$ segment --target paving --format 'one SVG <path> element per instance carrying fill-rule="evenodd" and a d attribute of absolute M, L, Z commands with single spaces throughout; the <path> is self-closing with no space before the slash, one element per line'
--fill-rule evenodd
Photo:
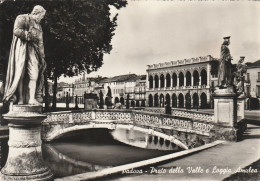
<path fill-rule="evenodd" d="M 225 143 L 186 157 L 172 161 L 168 163 L 157 166 L 153 170 L 157 169 L 157 172 L 166 170 L 166 173 L 158 174 L 160 173 L 155 173 L 151 174 L 152 169 L 150 167 L 148 170 L 149 174 L 129 174 L 125 176 L 123 174 L 119 175 L 121 177 L 113 178 L 112 180 L 124 181 L 137 180 L 204 180 L 222 180 L 231 176 L 237 172 L 235 171 L 243 172 L 248 171 L 252 174 L 260 174 L 259 168 L 251 168 L 245 170 L 244 168 L 260 159 L 260 126 L 249 125 L 248 129 L 245 133 L 243 141 L 237 142 L 227 142 Z M 178 173 L 169 173 L 170 171 L 174 171 Z M 191 172 L 191 166 L 193 170 Z"/>

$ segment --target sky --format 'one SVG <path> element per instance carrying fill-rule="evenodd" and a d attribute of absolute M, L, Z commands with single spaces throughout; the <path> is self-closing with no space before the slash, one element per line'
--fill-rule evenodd
<path fill-rule="evenodd" d="M 126 7 L 119 10 L 111 9 L 112 14 L 118 13 L 118 24 L 112 42 L 113 49 L 110 54 L 104 56 L 103 66 L 96 72 L 91 73 L 86 77 L 103 76 L 109 77 L 131 73 L 139 74 L 146 74 L 147 65 L 198 57 L 202 56 L 211 55 L 216 58 L 219 58 L 221 45 L 225 36 L 231 36 L 230 52 L 233 57 L 233 63 L 237 63 L 240 56 L 245 56 L 245 62 L 253 62 L 260 59 L 260 22 L 258 18 L 260 15 L 260 3 L 253 1 L 190 1 L 186 0 L 182 1 L 138 0 L 140 1 L 129 1 Z M 64 81 L 72 83 L 76 77 L 72 78 L 60 78 L 60 81 Z"/>

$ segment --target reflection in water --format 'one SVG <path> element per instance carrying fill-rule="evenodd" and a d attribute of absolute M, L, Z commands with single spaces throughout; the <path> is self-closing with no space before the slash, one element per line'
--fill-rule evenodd
<path fill-rule="evenodd" d="M 109 167 L 117 166 L 121 165 L 135 162 L 152 158 L 164 155 L 171 153 L 176 151 L 165 151 L 144 149 L 130 146 L 119 142 L 113 139 L 109 131 L 105 129 L 92 129 L 88 130 L 83 130 L 69 133 L 62 138 L 52 143 L 43 145 L 43 157 L 45 161 L 48 165 L 53 171 L 56 178 L 92 171 L 97 171 Z M 122 133 L 121 137 L 126 137 L 122 134 L 126 133 Z M 144 141 L 146 139 L 140 139 Z"/>
<path fill-rule="evenodd" d="M 164 139 L 159 137 L 150 135 L 146 133 L 141 132 L 136 130 L 130 129 L 131 130 L 123 129 L 116 129 L 111 132 L 111 133 L 114 139 L 126 144 L 137 147 L 142 148 L 148 149 L 163 150 L 168 150 L 179 151 L 180 149 L 178 146 L 168 140 L 164 140 Z"/>

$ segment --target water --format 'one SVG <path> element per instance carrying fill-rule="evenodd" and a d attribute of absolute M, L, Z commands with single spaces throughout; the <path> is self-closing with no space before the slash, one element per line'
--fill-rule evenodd
<path fill-rule="evenodd" d="M 45 143 L 42 145 L 43 157 L 45 162 L 53 172 L 55 176 L 55 178 L 59 178 L 72 175 L 93 171 L 97 171 L 105 168 L 112 167 L 135 162 L 152 158 L 172 153 L 180 150 L 175 149 L 166 151 L 158 150 L 152 150 L 150 145 L 150 149 L 145 149 L 127 145 L 113 139 L 113 136 L 119 137 L 119 133 L 125 134 L 126 131 L 120 130 L 111 134 L 108 130 L 104 129 L 92 129 L 88 130 L 84 130 L 72 132 L 65 135 L 66 137 L 61 138 L 50 143 Z M 6 158 L 7 153 L 6 149 L 5 149 L 1 151 L 4 159 L 1 160 L 1 164 L 4 165 Z M 142 140 L 147 142 L 148 139 L 140 138 L 141 133 L 137 133 L 138 137 L 138 143 Z M 7 140 L 1 143 L 6 148 L 7 146 Z M 123 137 L 129 137 L 132 143 L 133 142 L 132 137 L 120 135 Z M 132 134 L 134 132 L 129 132 Z"/>
<path fill-rule="evenodd" d="M 48 165 L 53 171 L 56 178 L 58 178 L 77 174 L 92 171 L 97 171 L 106 168 L 131 163 L 148 159 L 176 152 L 176 150 L 166 151 L 146 149 L 130 146 L 114 140 L 108 130 L 102 129 L 93 129 L 89 130 L 85 130 L 74 132 L 78 135 L 68 135 L 69 137 L 60 139 L 55 141 L 50 144 L 43 144 L 43 153 L 44 159 Z"/>

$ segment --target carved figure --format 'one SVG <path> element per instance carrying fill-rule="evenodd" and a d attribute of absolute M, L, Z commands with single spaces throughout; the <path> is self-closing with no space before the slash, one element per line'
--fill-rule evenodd
<path fill-rule="evenodd" d="M 230 43 L 230 36 L 228 37 L 224 37 L 224 41 L 221 47 L 221 52 L 219 65 L 218 72 L 218 86 L 222 88 L 227 88 L 225 87 L 231 86 L 232 82 L 231 83 L 232 77 L 232 62 L 231 64 L 232 57 L 229 50 L 228 46 Z"/>
<path fill-rule="evenodd" d="M 100 103 L 99 101 L 100 105 L 99 103 L 99 108 L 102 109 L 104 108 L 104 104 L 103 93 L 101 89 L 99 95 Z"/>
<path fill-rule="evenodd" d="M 46 67 L 44 51 L 43 40 L 43 34 L 41 26 L 40 21 L 44 18 L 46 11 L 42 6 L 36 5 L 31 13 L 32 14 L 24 14 L 17 16 L 14 25 L 13 34 L 13 38 L 11 46 L 8 65 L 5 88 L 3 101 L 9 101 L 13 103 L 17 100 L 16 95 L 18 92 L 18 104 L 23 104 L 40 105 L 39 101 L 43 101 L 41 97 L 42 93 L 43 80 L 44 78 L 43 73 Z"/>
<path fill-rule="evenodd" d="M 247 68 L 245 64 L 243 64 L 245 57 L 243 56 L 241 56 L 236 67 L 236 71 L 234 73 L 234 84 L 236 87 L 236 89 L 237 93 L 241 94 L 245 93 L 244 90 L 244 75 L 247 71 Z"/>
<path fill-rule="evenodd" d="M 107 85 L 108 92 L 107 90 L 107 95 L 106 95 L 108 98 L 107 106 L 112 106 L 112 100 L 111 102 L 112 96 L 111 88 L 108 86 Z"/>

